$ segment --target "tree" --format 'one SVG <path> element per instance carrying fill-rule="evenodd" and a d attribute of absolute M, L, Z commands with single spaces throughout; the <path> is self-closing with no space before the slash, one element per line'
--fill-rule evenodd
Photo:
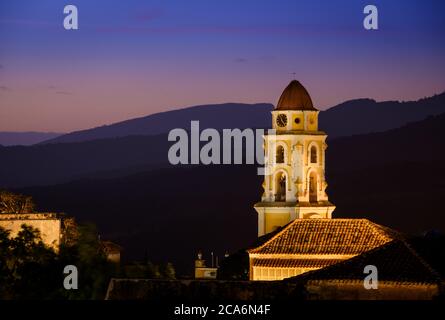
<path fill-rule="evenodd" d="M 150 261 L 138 262 L 135 261 L 131 263 L 124 266 L 123 271 L 120 277 L 129 278 L 136 278 L 159 279 L 176 279 L 175 269 L 172 263 L 168 263 L 160 265 L 154 263 Z"/>
<path fill-rule="evenodd" d="M 74 246 L 78 242 L 79 236 L 79 230 L 74 218 L 72 217 L 64 217 L 62 220 L 62 243 L 67 246 L 70 247 Z"/>
<path fill-rule="evenodd" d="M 244 249 L 242 249 L 232 254 L 228 257 L 222 260 L 220 264 L 220 267 L 217 274 L 217 278 L 221 280 L 248 280 L 249 278 L 248 272 L 249 268 L 249 257 L 247 251 Z"/>
<path fill-rule="evenodd" d="M 146 277 L 148 278 L 157 279 L 161 278 L 161 274 L 159 265 L 155 264 L 151 262 L 148 262 L 146 266 Z"/>
<path fill-rule="evenodd" d="M 60 256 L 63 265 L 75 265 L 79 271 L 79 289 L 66 291 L 66 298 L 71 299 L 79 299 L 83 300 L 92 299 L 104 299 L 107 287 L 111 277 L 116 274 L 117 270 L 115 265 L 107 261 L 105 255 L 101 249 L 100 242 L 98 238 L 98 234 L 94 224 L 85 224 L 77 226 L 77 240 L 71 246 L 65 245 L 61 245 Z"/>
<path fill-rule="evenodd" d="M 20 213 L 29 213 L 34 211 L 35 205 L 33 201 L 31 196 L 27 196 L 19 194 L 15 194 L 7 191 L 0 191 L 0 213 L 13 213 L 17 214 Z"/>
<path fill-rule="evenodd" d="M 9 237 L 10 233 L 9 231 L 5 230 L 0 227 L 0 299 L 5 299 L 7 296 L 6 292 L 8 292 L 8 288 L 11 281 L 11 274 L 8 265 L 8 263 L 11 257 L 10 247 L 11 245 L 11 241 Z"/>
<path fill-rule="evenodd" d="M 162 272 L 163 276 L 163 278 L 168 279 L 176 279 L 175 269 L 172 263 L 168 262 L 163 268 Z"/>
<path fill-rule="evenodd" d="M 59 267 L 56 254 L 52 249 L 48 247 L 43 243 L 38 230 L 22 224 L 22 228 L 15 237 L 10 237 L 10 232 L 0 229 L 0 299 L 20 299 L 53 298 L 60 297 L 58 289 L 62 280 L 57 271 Z"/>
<path fill-rule="evenodd" d="M 104 299 L 109 279 L 116 274 L 116 266 L 108 262 L 101 249 L 94 225 L 80 225 L 77 229 L 78 239 L 69 245 L 61 244 L 58 254 L 43 243 L 39 230 L 23 224 L 22 228 L 15 237 L 11 237 L 11 233 L 0 227 L 0 300 L 7 299 Z M 63 286 L 64 275 L 63 270 L 66 265 L 75 265 L 79 271 L 79 290 L 66 290 Z"/>

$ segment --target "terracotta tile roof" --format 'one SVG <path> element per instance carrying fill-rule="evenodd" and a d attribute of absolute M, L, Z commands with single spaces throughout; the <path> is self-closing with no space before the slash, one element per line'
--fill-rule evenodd
<path fill-rule="evenodd" d="M 332 280 L 355 281 L 363 281 L 365 275 L 363 273 L 365 265 L 374 265 L 378 269 L 378 281 L 418 283 L 439 283 L 441 279 L 440 275 L 424 260 L 403 240 L 393 240 L 384 245 L 354 257 L 324 268 L 319 270 L 311 271 L 296 277 L 290 278 L 289 281 L 310 280 Z"/>
<path fill-rule="evenodd" d="M 253 267 L 262 267 L 293 268 L 322 268 L 343 261 L 343 259 L 339 260 L 340 259 L 253 259 L 252 264 Z"/>
<path fill-rule="evenodd" d="M 247 250 L 249 254 L 325 254 L 348 255 L 356 255 L 383 245 L 388 242 L 397 237 L 398 233 L 388 228 L 373 223 L 366 219 L 296 219 L 283 228 L 283 229 L 261 245 L 255 248 Z"/>

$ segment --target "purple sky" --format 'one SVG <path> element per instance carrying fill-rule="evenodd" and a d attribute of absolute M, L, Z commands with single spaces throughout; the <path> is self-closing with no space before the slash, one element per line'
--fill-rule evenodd
<path fill-rule="evenodd" d="M 296 71 L 296 78 L 306 86 L 317 108 L 324 109 L 349 99 L 367 97 L 379 100 L 412 100 L 443 92 L 445 88 L 445 1 L 372 1 L 379 9 L 380 31 L 365 31 L 362 25 L 364 7 L 369 1 L 250 1 L 178 1 L 123 1 L 113 0 L 103 1 L 5 0 L 0 2 L 0 131 L 54 131 L 65 132 L 83 129 L 177 108 L 201 104 L 231 102 L 275 102 Z M 79 9 L 79 31 L 63 30 L 63 6 L 74 3 Z"/>

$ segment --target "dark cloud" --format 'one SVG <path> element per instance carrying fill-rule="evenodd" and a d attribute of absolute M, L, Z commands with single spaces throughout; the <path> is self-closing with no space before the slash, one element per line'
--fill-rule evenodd
<path fill-rule="evenodd" d="M 0 86 L 0 91 L 9 91 L 12 89 L 10 87 L 4 86 Z"/>
<path fill-rule="evenodd" d="M 248 60 L 244 58 L 237 58 L 233 60 L 235 61 L 233 62 L 240 63 L 246 63 Z"/>

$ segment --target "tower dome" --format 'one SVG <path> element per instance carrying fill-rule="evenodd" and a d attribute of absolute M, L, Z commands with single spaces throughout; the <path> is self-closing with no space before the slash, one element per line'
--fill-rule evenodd
<path fill-rule="evenodd" d="M 292 80 L 289 84 L 285 89 L 281 95 L 275 110 L 317 110 L 313 106 L 311 98 L 309 94 L 302 84 L 296 80 Z"/>

